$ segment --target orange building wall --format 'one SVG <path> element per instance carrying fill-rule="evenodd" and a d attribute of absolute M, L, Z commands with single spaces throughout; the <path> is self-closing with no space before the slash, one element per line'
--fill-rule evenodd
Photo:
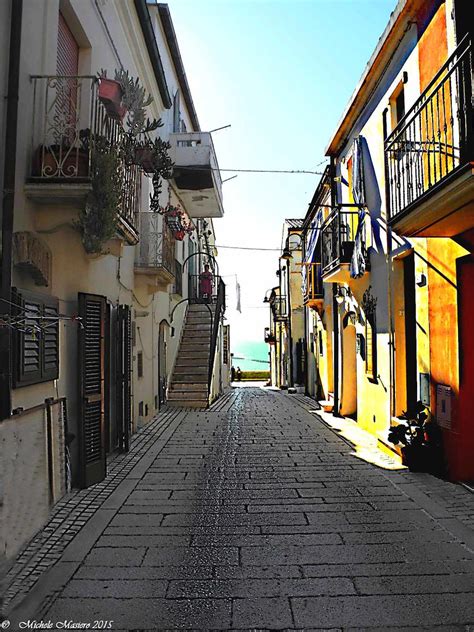
<path fill-rule="evenodd" d="M 438 9 L 420 38 L 418 45 L 419 62 L 420 92 L 424 91 L 427 86 L 447 59 L 448 55 L 446 21 L 446 10 L 444 2 Z"/>

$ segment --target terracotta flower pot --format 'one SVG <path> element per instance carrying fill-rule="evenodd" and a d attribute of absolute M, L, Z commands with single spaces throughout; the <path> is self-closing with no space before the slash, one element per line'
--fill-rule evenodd
<path fill-rule="evenodd" d="M 154 173 L 155 169 L 153 157 L 153 153 L 151 149 L 147 147 L 137 147 L 135 150 L 135 154 L 134 158 L 135 164 L 139 165 L 143 170 L 146 173 L 150 174 Z"/>
<path fill-rule="evenodd" d="M 98 93 L 99 99 L 104 105 L 109 116 L 116 119 L 123 120 L 127 110 L 122 104 L 123 91 L 120 82 L 111 79 L 101 78 L 100 80 Z"/>
<path fill-rule="evenodd" d="M 43 146 L 39 146 L 34 155 L 33 160 L 33 164 L 32 175 L 37 177 L 52 178 L 56 177 L 61 178 L 83 178 L 89 176 L 89 156 L 87 151 L 80 149 L 63 147 L 61 152 L 59 145 L 54 145 L 43 149 Z M 57 164 L 61 159 L 61 165 Z"/>

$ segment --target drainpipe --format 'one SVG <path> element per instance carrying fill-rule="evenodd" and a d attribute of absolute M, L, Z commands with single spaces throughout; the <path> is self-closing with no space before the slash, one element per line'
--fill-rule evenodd
<path fill-rule="evenodd" d="M 334 403 L 333 414 L 338 416 L 340 407 L 339 394 L 339 317 L 338 304 L 336 299 L 338 284 L 332 284 L 332 300 L 333 322 L 333 373 L 334 395 Z M 335 162 L 335 158 L 331 155 L 330 160 L 331 194 L 331 207 L 332 209 L 336 207 L 337 200 L 335 179 L 336 173 Z"/>
<path fill-rule="evenodd" d="M 288 309 L 288 326 L 289 348 L 289 386 L 292 387 L 294 386 L 293 372 L 293 351 L 292 328 L 292 318 L 291 303 L 290 270 L 290 261 L 287 261 L 286 267 L 287 279 L 287 287 Z"/>
<path fill-rule="evenodd" d="M 11 12 L 8 87 L 5 127 L 4 160 L 3 191 L 2 222 L 2 245 L 0 299 L 11 300 L 11 283 L 14 201 L 16 170 L 17 134 L 19 87 L 19 81 L 23 0 L 11 0 Z M 11 407 L 12 373 L 11 359 L 12 343 L 11 330 L 5 327 L 0 329 L 0 420 L 10 417 Z M 10 313 L 10 304 L 2 301 L 0 311 L 6 314 Z"/>

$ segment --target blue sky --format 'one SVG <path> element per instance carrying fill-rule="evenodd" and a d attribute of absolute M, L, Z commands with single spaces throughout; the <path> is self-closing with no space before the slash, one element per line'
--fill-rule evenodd
<path fill-rule="evenodd" d="M 323 170 L 326 146 L 396 4 L 393 0 L 168 0 L 188 79 L 202 130 L 210 130 L 230 123 L 232 127 L 212 134 L 221 169 Z M 317 175 L 242 174 L 223 185 L 225 218 L 214 220 L 218 245 L 280 248 L 284 219 L 304 216 L 319 179 Z M 233 346 L 242 341 L 260 341 L 268 321 L 268 310 L 262 303 L 266 290 L 277 284 L 278 252 L 243 251 L 219 248 L 220 270 L 228 287 L 228 318 Z M 235 273 L 241 286 L 242 313 L 235 312 Z M 222 172 L 223 179 L 231 177 L 233 172 Z"/>

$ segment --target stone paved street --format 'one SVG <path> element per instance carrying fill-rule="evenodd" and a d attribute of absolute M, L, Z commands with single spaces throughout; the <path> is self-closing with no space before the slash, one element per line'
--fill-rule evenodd
<path fill-rule="evenodd" d="M 259 388 L 242 388 L 223 398 L 209 411 L 185 411 L 173 415 L 155 442 L 149 441 L 107 498 L 63 550 L 59 561 L 37 582 L 26 599 L 11 612 L 12 630 L 27 619 L 82 622 L 111 621 L 113 630 L 215 629 L 253 630 L 257 629 L 406 630 L 474 630 L 474 534 L 469 524 L 474 495 L 463 488 L 395 468 L 395 462 L 385 456 L 386 469 L 363 459 L 315 414 L 305 398 Z M 456 518 L 450 511 L 449 490 L 453 490 Z"/>

